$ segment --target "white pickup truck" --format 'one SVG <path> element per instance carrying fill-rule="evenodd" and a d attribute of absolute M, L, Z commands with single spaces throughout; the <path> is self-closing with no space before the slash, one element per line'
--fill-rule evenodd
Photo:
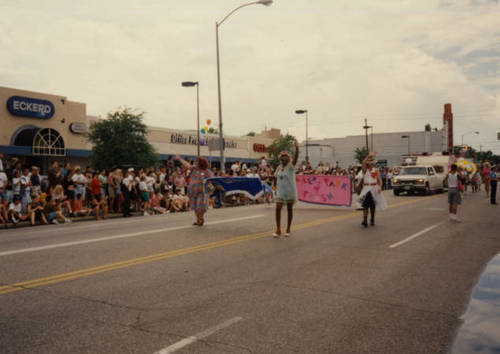
<path fill-rule="evenodd" d="M 445 175 L 442 173 L 437 173 L 434 167 L 430 165 L 420 165 L 416 166 L 407 166 L 403 167 L 397 176 L 393 178 L 392 183 L 394 195 L 398 196 L 402 192 L 406 192 L 409 194 L 417 193 L 430 194 L 437 191 L 442 192 L 444 189 L 444 183 Z"/>

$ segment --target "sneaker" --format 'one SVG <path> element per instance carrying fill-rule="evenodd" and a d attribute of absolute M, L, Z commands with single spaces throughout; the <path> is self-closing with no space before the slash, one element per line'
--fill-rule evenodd
<path fill-rule="evenodd" d="M 12 215 L 11 219 L 14 224 L 16 224 L 20 221 L 18 220 L 13 216 Z"/>
<path fill-rule="evenodd" d="M 59 223 L 56 219 L 52 220 L 51 224 L 52 223 L 53 224 L 59 224 Z"/>
<path fill-rule="evenodd" d="M 66 218 L 65 221 L 65 223 L 72 223 L 72 221 L 70 219 Z"/>
<path fill-rule="evenodd" d="M 144 210 L 143 216 L 149 216 L 149 214 L 145 211 Z"/>

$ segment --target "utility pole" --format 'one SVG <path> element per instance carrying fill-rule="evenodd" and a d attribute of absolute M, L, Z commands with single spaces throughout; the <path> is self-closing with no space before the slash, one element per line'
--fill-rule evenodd
<path fill-rule="evenodd" d="M 368 139 L 368 129 L 373 128 L 370 126 L 368 126 L 367 122 L 367 118 L 365 118 L 365 126 L 364 124 L 363 129 L 365 129 L 366 144 L 366 148 L 369 152 L 370 151 Z"/>

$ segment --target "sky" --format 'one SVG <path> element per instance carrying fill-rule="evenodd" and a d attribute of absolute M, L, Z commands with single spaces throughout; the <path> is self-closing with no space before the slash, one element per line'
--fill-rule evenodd
<path fill-rule="evenodd" d="M 305 117 L 295 114 L 295 109 L 307 109 L 309 113 L 309 136 L 314 139 L 363 134 L 362 124 L 366 116 L 375 133 L 423 130 L 426 123 L 441 129 L 444 103 L 453 104 L 456 144 L 464 137 L 464 143 L 499 153 L 500 111 L 500 6 L 498 0 L 275 0 L 271 6 L 253 5 L 238 10 L 220 26 L 221 83 L 224 134 L 240 135 L 269 128 L 278 128 L 305 140 Z M 215 22 L 246 1 L 228 0 L 88 0 L 84 1 L 52 0 L 0 0 L 0 86 L 4 86 L 66 96 L 69 100 L 86 103 L 88 115 L 103 116 L 123 106 L 145 111 L 145 122 L 152 126 L 185 129 L 196 128 L 196 89 L 180 87 L 182 81 L 200 81 L 200 114 L 202 122 L 210 119 L 218 125 L 215 35 Z"/>

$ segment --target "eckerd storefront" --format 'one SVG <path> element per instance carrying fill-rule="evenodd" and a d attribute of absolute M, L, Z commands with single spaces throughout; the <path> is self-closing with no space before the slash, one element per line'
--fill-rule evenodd
<path fill-rule="evenodd" d="M 0 87 L 0 120 L 1 124 L 0 135 L 0 151 L 7 155 L 18 156 L 28 165 L 36 165 L 46 169 L 50 160 L 55 159 L 65 160 L 70 159 L 76 162 L 87 160 L 89 155 L 89 147 L 83 134 L 86 132 L 86 107 L 84 103 L 68 101 L 65 96 L 52 95 L 4 87 Z"/>
<path fill-rule="evenodd" d="M 88 126 L 99 118 L 86 115 L 86 104 L 70 101 L 64 96 L 53 95 L 4 87 L 0 87 L 0 120 L 2 128 L 0 132 L 0 151 L 7 155 L 20 157 L 25 164 L 41 166 L 42 171 L 46 171 L 51 160 L 55 160 L 85 166 L 90 164 L 91 146 L 84 136 Z M 197 136 L 196 131 L 149 127 L 148 139 L 158 151 L 161 160 L 167 160 L 170 156 L 178 154 L 184 157 L 195 157 L 197 152 Z M 279 137 L 280 131 L 275 128 L 261 133 L 253 137 L 225 137 L 225 154 L 227 163 L 231 163 L 237 160 L 255 164 L 261 156 L 267 156 L 267 147 L 275 138 Z M 214 135 L 205 135 L 201 144 L 201 154 L 216 164 L 220 163 L 220 151 L 215 148 L 214 144 L 209 144 L 210 140 L 215 141 L 218 137 Z"/>

